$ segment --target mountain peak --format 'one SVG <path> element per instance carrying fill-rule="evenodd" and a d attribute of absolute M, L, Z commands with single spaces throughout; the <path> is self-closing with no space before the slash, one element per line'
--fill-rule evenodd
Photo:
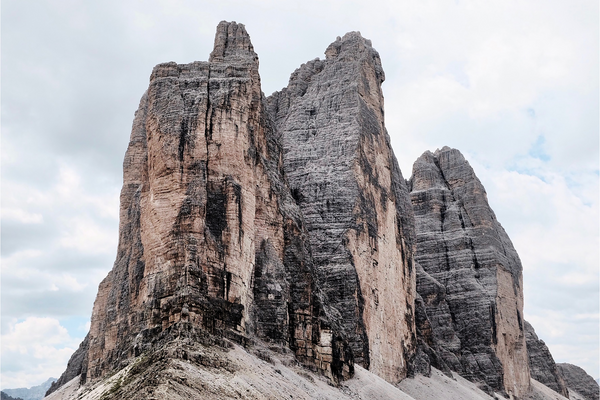
<path fill-rule="evenodd" d="M 216 62 L 249 61 L 258 62 L 258 57 L 254 50 L 250 37 L 243 24 L 239 24 L 234 21 L 230 22 L 222 21 L 217 26 L 214 44 L 214 49 L 210 55 L 209 62 Z"/>

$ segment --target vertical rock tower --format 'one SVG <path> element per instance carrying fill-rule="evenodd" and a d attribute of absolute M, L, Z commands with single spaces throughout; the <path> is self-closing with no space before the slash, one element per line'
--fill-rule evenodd
<path fill-rule="evenodd" d="M 513 245 L 488 204 L 485 190 L 468 163 L 458 150 L 446 147 L 433 153 L 425 152 L 414 164 L 410 182 L 417 236 L 417 261 L 423 268 L 419 275 L 417 290 L 423 299 L 434 337 L 444 362 L 452 369 L 468 379 L 481 382 L 495 390 L 504 390 L 509 394 L 520 398 L 529 391 L 530 379 L 523 318 L 522 266 Z"/>
<path fill-rule="evenodd" d="M 308 61 L 292 74 L 288 86 L 266 99 L 261 90 L 258 59 L 243 24 L 220 22 L 209 61 L 186 64 L 166 63 L 155 67 L 136 114 L 125 159 L 117 256 L 113 269 L 102 282 L 94 305 L 90 332 L 49 394 L 79 375 L 83 382 L 100 380 L 118 370 L 125 371 L 111 390 L 130 385 L 126 392 L 145 397 L 135 384 L 143 382 L 151 394 L 162 359 L 197 360 L 196 367 L 212 368 L 214 362 L 182 349 L 238 342 L 265 359 L 273 351 L 292 353 L 303 365 L 338 382 L 353 376 L 355 362 L 395 385 L 410 374 L 431 374 L 431 365 L 449 373 L 452 369 L 490 393 L 498 392 L 517 399 L 530 398 L 530 375 L 562 394 L 582 390 L 598 399 L 598 390 L 579 371 L 555 365 L 549 352 L 523 318 L 522 267 L 515 249 L 488 204 L 484 188 L 460 151 L 448 148 L 425 153 L 415 162 L 411 179 L 405 182 L 392 150 L 384 123 L 383 72 L 378 52 L 357 32 L 350 32 L 327 47 L 325 60 Z M 207 392 L 202 378 L 181 380 L 188 397 Z M 260 378 L 278 380 L 279 369 Z M 222 395 L 218 384 L 208 392 Z"/>
<path fill-rule="evenodd" d="M 381 87 L 384 77 L 379 54 L 358 32 L 350 32 L 327 47 L 325 60 L 317 59 L 304 64 L 291 75 L 289 86 L 269 97 L 269 107 L 284 148 L 284 168 L 294 198 L 302 211 L 310 238 L 317 279 L 331 314 L 336 315 L 342 331 L 349 341 L 355 361 L 394 384 L 406 376 L 408 359 L 413 355 L 415 344 L 414 310 L 415 288 L 415 271 L 413 267 L 414 237 L 414 222 L 407 188 L 390 145 L 389 137 L 384 125 L 383 97 Z"/>
<path fill-rule="evenodd" d="M 246 344 L 250 336 L 288 345 L 305 365 L 318 370 L 335 380 L 349 377 L 353 372 L 352 354 L 321 305 L 320 294 L 313 281 L 313 267 L 302 216 L 283 177 L 282 153 L 266 111 L 266 100 L 261 91 L 257 56 L 242 24 L 222 22 L 217 29 L 214 48 L 209 61 L 182 65 L 167 63 L 155 67 L 135 117 L 131 138 L 124 162 L 124 182 L 121 195 L 119 247 L 114 268 L 100 285 L 94 306 L 88 346 L 80 366 L 84 379 L 101 377 L 144 350 L 160 334 L 171 329 L 199 329 Z"/>

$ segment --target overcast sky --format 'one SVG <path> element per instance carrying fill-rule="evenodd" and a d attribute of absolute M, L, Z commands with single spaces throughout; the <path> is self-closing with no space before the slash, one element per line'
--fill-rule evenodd
<path fill-rule="evenodd" d="M 599 165 L 598 2 L 574 0 L 404 1 L 362 0 L 131 1 L 3 0 L 1 14 L 2 231 L 1 388 L 36 385 L 63 372 L 69 357 L 86 334 L 98 284 L 111 268 L 116 255 L 119 193 L 122 182 L 122 164 L 134 114 L 155 64 L 168 61 L 183 63 L 208 59 L 219 20 L 244 22 L 259 56 L 263 90 L 267 95 L 287 85 L 289 75 L 304 62 L 324 55 L 327 45 L 348 31 L 359 30 L 379 50 L 385 72 L 386 124 L 405 179 L 411 176 L 412 164 L 421 153 L 447 145 L 462 150 L 486 188 L 490 204 L 518 250 L 524 269 L 525 315 L 549 347 L 556 361 L 578 364 L 597 379 L 599 327 Z"/>

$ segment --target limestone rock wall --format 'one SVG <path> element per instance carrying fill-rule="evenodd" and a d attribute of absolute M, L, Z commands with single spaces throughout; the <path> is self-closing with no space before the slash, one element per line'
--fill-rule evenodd
<path fill-rule="evenodd" d="M 413 218 L 407 188 L 390 145 L 389 138 L 384 125 L 382 84 L 384 76 L 379 55 L 358 32 L 350 32 L 327 47 L 325 60 L 316 59 L 303 65 L 291 75 L 289 86 L 269 97 L 269 107 L 284 148 L 284 168 L 292 193 L 304 216 L 316 271 L 316 277 L 324 295 L 324 302 L 348 339 L 356 362 L 394 384 L 406 376 L 408 359 L 413 355 L 415 346 L 414 321 L 415 273 L 413 265 L 414 239 Z"/>
<path fill-rule="evenodd" d="M 418 344 L 416 356 L 412 363 L 411 375 L 421 374 L 426 376 L 430 376 L 432 366 L 451 376 L 451 369 L 446 361 L 454 361 L 455 357 L 448 348 L 459 348 L 460 343 L 454 332 L 449 308 L 446 299 L 446 287 L 439 282 L 425 271 L 420 264 L 416 263 L 417 295 L 415 303 L 416 331 Z"/>
<path fill-rule="evenodd" d="M 353 374 L 352 352 L 321 306 L 321 295 L 313 280 L 313 265 L 302 216 L 284 179 L 281 148 L 266 110 L 266 100 L 261 91 L 257 57 L 243 24 L 222 22 L 217 29 L 214 48 L 209 61 L 180 65 L 172 62 L 156 66 L 135 117 L 130 141 L 124 162 L 124 182 L 121 194 L 119 247 L 114 268 L 100 285 L 92 316 L 86 367 L 88 380 L 101 377 L 145 350 L 159 333 L 180 322 L 244 344 L 253 336 L 289 346 L 303 363 L 335 380 L 349 377 Z"/>
<path fill-rule="evenodd" d="M 406 183 L 396 161 L 384 123 L 383 72 L 378 52 L 357 32 L 348 33 L 327 47 L 325 60 L 316 59 L 302 65 L 291 76 L 288 86 L 266 99 L 261 90 L 257 56 L 243 24 L 223 22 L 217 28 L 214 49 L 208 62 L 156 65 L 136 113 L 123 168 L 118 251 L 114 267 L 99 286 L 89 334 L 50 393 L 80 374 L 82 382 L 103 378 L 141 354 L 156 350 L 158 340 L 193 340 L 198 337 L 225 347 L 224 337 L 249 347 L 289 348 L 300 363 L 338 382 L 353 376 L 355 362 L 395 385 L 408 375 L 431 375 L 433 366 L 451 377 L 451 369 L 481 386 L 488 393 L 505 391 L 511 397 L 524 398 L 530 387 L 530 369 L 565 393 L 548 360 L 552 358 L 523 320 L 522 268 L 517 253 L 487 202 L 485 190 L 459 151 L 447 148 L 424 154 L 415 163 L 411 180 Z"/>
<path fill-rule="evenodd" d="M 539 339 L 532 325 L 528 322 L 524 320 L 526 339 L 526 343 L 529 361 L 529 365 L 532 378 L 540 382 L 565 397 L 569 398 L 567 387 L 563 377 L 555 363 L 553 358 L 548 348 L 545 344 L 543 340 Z"/>
<path fill-rule="evenodd" d="M 575 365 L 564 363 L 558 363 L 557 366 L 571 394 L 574 390 L 578 396 L 582 396 L 587 400 L 598 400 L 600 397 L 600 388 L 597 382 L 581 368 Z M 571 397 L 576 397 L 572 395 Z"/>
<path fill-rule="evenodd" d="M 468 379 L 479 382 L 494 390 L 504 390 L 510 395 L 521 397 L 529 390 L 530 377 L 523 322 L 522 268 L 519 258 L 508 237 L 489 206 L 485 191 L 469 164 L 458 150 L 446 147 L 433 153 L 427 151 L 415 162 L 410 182 L 411 198 L 415 216 L 417 251 L 416 259 L 428 276 L 419 273 L 417 290 L 423 299 L 426 313 L 431 325 L 432 335 L 439 350 L 439 355 L 446 365 Z"/>

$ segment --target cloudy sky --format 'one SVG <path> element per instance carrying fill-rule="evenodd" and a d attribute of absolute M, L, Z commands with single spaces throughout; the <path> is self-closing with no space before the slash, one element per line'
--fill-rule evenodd
<path fill-rule="evenodd" d="M 598 378 L 599 304 L 599 165 L 598 2 L 594 0 L 488 0 L 351 1 L 345 0 L 143 1 L 3 0 L 1 14 L 2 207 L 1 312 L 2 388 L 34 385 L 61 374 L 69 357 L 86 334 L 98 284 L 112 266 L 116 254 L 119 192 L 122 181 L 122 161 L 129 137 L 133 116 L 154 64 L 167 61 L 183 63 L 208 59 L 219 20 L 244 22 L 259 56 L 263 90 L 267 95 L 285 86 L 292 71 L 304 62 L 320 56 L 336 36 L 358 29 L 379 50 L 385 71 L 386 123 L 405 178 L 411 175 L 412 163 L 423 152 L 447 145 L 462 150 L 487 189 L 489 201 L 520 254 L 524 266 L 525 314 L 558 361 L 578 364 Z"/>

